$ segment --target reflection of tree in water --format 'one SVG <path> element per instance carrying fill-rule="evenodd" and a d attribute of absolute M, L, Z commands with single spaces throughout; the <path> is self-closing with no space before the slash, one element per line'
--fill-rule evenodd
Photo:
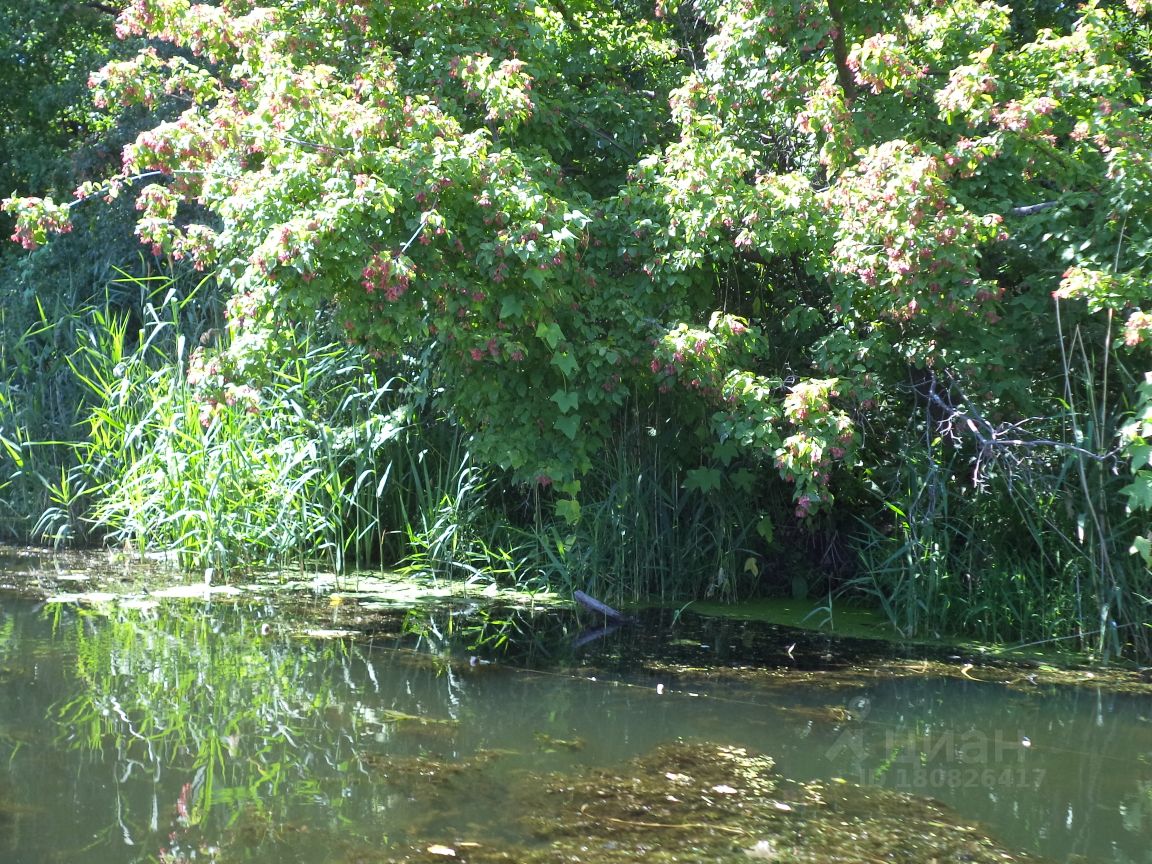
<path fill-rule="evenodd" d="M 396 749 L 401 758 L 426 746 L 433 718 L 455 702 L 443 693 L 451 680 L 424 657 L 401 653 L 392 658 L 402 669 L 400 676 L 378 676 L 379 656 L 369 657 L 369 648 L 346 641 L 300 639 L 274 626 L 271 608 L 164 604 L 145 608 L 81 611 L 75 618 L 77 695 L 57 705 L 53 712 L 68 745 L 109 759 L 114 772 L 116 830 L 131 844 L 142 842 L 144 833 L 159 834 L 168 860 L 178 860 L 198 844 L 211 852 L 209 839 L 222 830 L 242 847 L 301 842 L 299 834 L 345 827 L 349 807 L 376 813 L 389 809 L 387 790 L 372 791 L 364 750 Z"/>
<path fill-rule="evenodd" d="M 115 860 L 153 861 L 161 848 L 166 860 L 314 862 L 427 860 L 427 845 L 483 841 L 488 853 L 526 852 L 523 831 L 564 827 L 564 807 L 549 825 L 528 825 L 519 815 L 553 813 L 540 797 L 548 784 L 587 791 L 610 790 L 619 770 L 587 774 L 579 766 L 621 766 L 660 743 L 687 736 L 771 753 L 787 776 L 826 781 L 860 763 L 866 795 L 893 790 L 943 798 L 968 816 L 987 820 L 1009 809 L 1025 834 L 1098 858 L 1103 836 L 1114 844 L 1115 860 L 1146 860 L 1131 841 L 1149 825 L 1148 774 L 1135 763 L 1152 749 L 1152 728 L 1133 713 L 1134 697 L 1071 687 L 1012 690 L 963 677 L 883 677 L 883 663 L 827 673 L 766 665 L 766 651 L 788 663 L 796 658 L 730 627 L 728 665 L 711 665 L 726 629 L 688 626 L 683 615 L 674 630 L 645 621 L 587 645 L 575 645 L 586 621 L 550 613 L 456 605 L 408 617 L 405 631 L 402 612 L 374 613 L 370 638 L 354 641 L 301 638 L 284 630 L 268 605 L 214 604 L 57 613 L 56 661 L 75 665 L 70 676 L 43 675 L 64 740 L 84 757 L 73 777 L 52 779 L 65 796 L 99 810 Z M 997 729 L 1031 735 L 1027 758 L 1052 766 L 1044 783 L 1028 790 L 982 784 L 954 801 L 946 788 L 902 788 L 892 779 L 927 755 L 926 769 L 959 769 L 941 741 L 963 742 L 968 731 Z M 675 841 L 681 835 L 638 823 L 571 837 L 573 845 L 599 836 L 608 847 L 633 829 L 637 845 Z M 785 845 L 733 823 L 742 833 L 719 830 L 737 855 L 755 857 Z M 708 788 L 741 785 L 719 777 L 701 793 L 734 804 L 736 796 Z M 702 813 L 667 814 L 670 824 L 701 825 Z M 863 748 L 829 756 L 837 742 L 852 734 Z M 513 664 L 551 665 L 548 674 L 512 672 Z M 876 774 L 895 746 L 902 748 L 885 776 Z M 482 853 L 464 845 L 467 860 L 481 861 Z M 371 610 L 341 608 L 342 620 Z M 660 651 L 672 653 L 676 662 L 660 664 Z M 1117 771 L 1117 753 L 1133 757 Z"/>
<path fill-rule="evenodd" d="M 462 606 L 414 608 L 407 613 L 404 624 L 406 631 L 414 635 L 434 653 L 447 659 L 463 659 L 474 665 L 494 660 L 522 667 L 545 666 L 571 660 L 588 625 L 568 611 L 543 606 L 470 603 Z"/>

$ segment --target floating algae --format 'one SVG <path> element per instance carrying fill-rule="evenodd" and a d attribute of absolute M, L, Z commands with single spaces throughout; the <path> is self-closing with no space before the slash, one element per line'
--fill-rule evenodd
<path fill-rule="evenodd" d="M 1096 688 L 1108 692 L 1152 695 L 1152 670 L 1122 667 L 1066 668 L 1051 665 L 973 657 L 969 663 L 958 657 L 941 660 L 891 657 L 821 669 L 798 670 L 786 667 L 766 667 L 751 665 L 718 666 L 682 664 L 656 660 L 645 662 L 641 668 L 642 674 L 680 689 L 705 689 L 717 683 L 733 686 L 743 686 L 763 691 L 773 688 L 791 689 L 800 684 L 825 691 L 858 689 L 873 685 L 877 680 L 902 679 L 951 678 L 1003 686 L 1016 690 L 1033 691 L 1037 688 L 1063 686 Z"/>
<path fill-rule="evenodd" d="M 421 715 L 416 715 L 396 710 L 389 709 L 380 712 L 381 719 L 389 723 L 393 723 L 402 728 L 423 727 L 432 728 L 447 731 L 455 731 L 459 725 L 459 721 L 451 718 L 432 718 Z"/>
<path fill-rule="evenodd" d="M 587 742 L 582 738 L 562 739 L 540 731 L 533 733 L 538 748 L 544 752 L 549 753 L 564 751 L 574 752 L 583 750 Z"/>
<path fill-rule="evenodd" d="M 435 718 L 390 709 L 373 712 L 374 720 L 389 730 L 389 736 L 411 741 L 439 742 L 446 744 L 453 740 L 460 728 L 459 720 L 448 718 Z"/>
<path fill-rule="evenodd" d="M 482 750 L 468 757 L 435 758 L 429 755 L 407 756 L 398 756 L 387 754 L 367 754 L 362 757 L 364 762 L 379 778 L 411 795 L 430 792 L 460 779 L 470 780 L 497 760 L 512 754 L 509 750 Z"/>
<path fill-rule="evenodd" d="M 873 864 L 878 861 L 893 861 L 983 864 L 1038 861 L 1004 848 L 936 802 L 875 787 L 861 787 L 846 783 L 801 783 L 778 776 L 771 758 L 736 747 L 679 742 L 659 747 L 642 757 L 612 769 L 599 769 L 576 775 L 526 776 L 508 793 L 524 833 L 534 842 L 513 844 L 485 836 L 421 838 L 410 847 L 391 849 L 378 860 L 393 863 L 427 860 L 429 844 L 455 851 L 459 860 L 481 864 L 503 861 L 537 864 L 560 861 L 605 864 L 716 862 L 772 861 L 799 864 L 834 861 L 840 864 Z"/>

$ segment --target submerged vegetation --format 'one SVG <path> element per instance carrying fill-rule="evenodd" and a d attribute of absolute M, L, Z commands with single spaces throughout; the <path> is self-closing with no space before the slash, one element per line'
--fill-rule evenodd
<path fill-rule="evenodd" d="M 664 628 L 640 627 L 592 653 L 554 625 L 574 616 L 568 609 L 536 623 L 551 648 L 519 664 L 467 662 L 475 634 L 452 626 L 476 613 L 458 603 L 429 608 L 423 630 L 402 626 L 403 611 L 392 609 L 370 633 L 320 640 L 302 637 L 311 620 L 282 614 L 285 601 L 220 589 L 210 598 L 177 601 L 148 594 L 86 607 L 7 599 L 0 611 L 0 695 L 7 710 L 0 728 L 0 752 L 10 789 L 0 793 L 1 847 L 15 860 L 39 860 L 51 853 L 163 864 L 197 861 L 404 862 L 453 857 L 468 861 L 719 861 L 1036 860 L 1024 849 L 1101 860 L 1139 860 L 1152 803 L 1142 758 L 1150 745 L 1143 700 L 1102 686 L 1056 687 L 1032 684 L 1026 695 L 985 683 L 990 669 L 946 679 L 927 661 L 918 671 L 892 655 L 842 656 L 804 674 L 795 669 L 824 638 L 810 634 L 793 659 L 764 649 L 785 636 L 764 625 L 723 633 L 730 623 L 682 616 L 676 641 L 695 645 L 696 669 L 679 671 L 658 662 L 677 653 Z M 645 664 L 614 662 L 649 633 L 664 636 Z"/>
<path fill-rule="evenodd" d="M 520 861 L 554 861 L 557 851 L 570 861 L 745 862 L 752 860 L 787 862 L 871 862 L 890 859 L 1000 862 L 1033 860 L 997 846 L 975 826 L 962 823 L 940 806 L 881 789 L 868 789 L 845 783 L 800 783 L 778 776 L 772 759 L 739 748 L 680 742 L 659 748 L 616 771 L 599 771 L 586 778 L 557 777 L 545 785 L 542 808 L 534 795 L 529 818 L 547 848 L 517 850 L 512 857 Z M 472 854 L 470 860 L 509 860 Z"/>
<path fill-rule="evenodd" d="M 615 603 L 792 595 L 870 603 L 899 637 L 971 636 L 1005 643 L 1052 642 L 1102 657 L 1151 657 L 1152 392 L 1147 252 L 1152 239 L 1149 4 L 775 1 L 422 3 L 135 0 L 56 15 L 51 0 L 31 0 L 20 13 L 0 13 L 0 68 L 27 70 L 38 86 L 0 94 L 4 180 L 43 197 L 10 196 L 1 218 L 25 251 L 0 254 L 0 529 L 11 539 L 171 552 L 197 576 L 217 582 L 254 568 L 393 569 L 474 583 L 584 591 Z"/>

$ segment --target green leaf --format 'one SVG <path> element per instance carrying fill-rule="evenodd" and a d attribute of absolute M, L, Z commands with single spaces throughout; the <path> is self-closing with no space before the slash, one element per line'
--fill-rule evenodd
<path fill-rule="evenodd" d="M 564 221 L 576 224 L 579 228 L 583 228 L 591 221 L 591 217 L 578 210 L 573 210 L 565 213 L 563 217 Z"/>
<path fill-rule="evenodd" d="M 740 453 L 739 443 L 731 439 L 727 439 L 712 447 L 712 456 L 717 459 L 725 466 L 730 465 L 734 459 L 738 457 Z"/>
<path fill-rule="evenodd" d="M 575 440 L 580 425 L 581 419 L 579 413 L 570 415 L 559 417 L 554 421 L 554 428 L 560 431 L 571 440 Z"/>
<path fill-rule="evenodd" d="M 570 377 L 574 371 L 578 368 L 579 364 L 572 355 L 566 352 L 560 352 L 552 356 L 552 364 L 560 368 L 566 377 Z"/>
<path fill-rule="evenodd" d="M 1146 564 L 1152 565 L 1152 538 L 1145 536 L 1139 536 L 1135 538 L 1129 551 L 1132 554 L 1139 554 Z"/>
<path fill-rule="evenodd" d="M 24 462 L 21 448 L 17 443 L 11 441 L 0 433 L 0 443 L 8 453 L 10 457 L 15 464 L 17 468 L 23 468 Z"/>
<path fill-rule="evenodd" d="M 576 499 L 561 499 L 555 502 L 556 513 L 569 525 L 575 524 L 579 520 L 581 511 L 580 504 Z"/>
<path fill-rule="evenodd" d="M 741 468 L 729 475 L 729 481 L 734 489 L 746 494 L 750 494 L 755 486 L 756 477 L 754 472 L 746 468 Z"/>
<path fill-rule="evenodd" d="M 522 301 L 518 297 L 509 294 L 502 298 L 499 316 L 502 319 L 510 317 L 522 315 L 524 310 Z"/>
<path fill-rule="evenodd" d="M 1128 497 L 1128 505 L 1130 510 L 1152 510 L 1152 472 L 1146 471 L 1139 471 L 1131 484 L 1123 488 L 1121 492 Z"/>
<path fill-rule="evenodd" d="M 1146 444 L 1132 444 L 1126 449 L 1131 458 L 1131 469 L 1135 471 L 1152 463 L 1152 445 Z"/>
<path fill-rule="evenodd" d="M 543 340 L 550 348 L 554 350 L 563 338 L 563 332 L 558 324 L 541 322 L 537 327 L 535 335 Z"/>
<path fill-rule="evenodd" d="M 557 389 L 550 398 L 557 405 L 561 412 L 566 414 L 579 407 L 579 396 L 575 393 L 569 393 L 562 389 Z"/>
<path fill-rule="evenodd" d="M 702 492 L 708 492 L 719 488 L 723 479 L 723 475 L 719 468 L 695 468 L 686 472 L 684 488 L 688 490 L 698 490 Z"/>

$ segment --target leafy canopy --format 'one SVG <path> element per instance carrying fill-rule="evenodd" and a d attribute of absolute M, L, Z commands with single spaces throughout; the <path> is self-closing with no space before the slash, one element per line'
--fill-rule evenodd
<path fill-rule="evenodd" d="M 479 458 L 561 486 L 574 518 L 579 481 L 631 405 L 663 400 L 718 466 L 771 464 L 794 488 L 799 518 L 828 505 L 837 464 L 869 468 L 859 424 L 906 424 L 908 379 L 925 381 L 940 404 L 976 400 L 1006 421 L 1044 410 L 1058 400 L 1056 343 L 1037 344 L 1036 333 L 1053 332 L 1054 294 L 1077 320 L 1099 310 L 1122 318 L 1126 346 L 1143 352 L 1152 332 L 1145 262 L 1151 249 L 1147 2 L 1033 5 L 1024 11 L 977 0 L 842 3 L 838 0 L 701 0 L 690 6 L 578 0 L 417 3 L 291 0 L 263 8 L 245 0 L 195 6 L 183 0 L 133 0 L 117 19 L 120 35 L 152 40 L 134 59 L 107 64 L 90 82 L 99 105 L 151 105 L 171 94 L 188 101 L 184 113 L 141 134 L 125 151 L 121 173 L 78 190 L 79 198 L 136 194 L 140 238 L 158 251 L 216 270 L 231 292 L 234 373 L 258 381 L 259 355 L 296 316 L 327 309 L 354 340 L 418 366 L 420 387 L 472 431 Z M 33 247 L 67 225 L 71 204 L 12 197 L 18 240 Z M 1147 421 L 1123 434 L 1145 477 Z M 702 489 L 720 482 L 710 468 L 690 475 Z M 1139 504 L 1150 501 L 1147 484 L 1132 492 Z"/>

